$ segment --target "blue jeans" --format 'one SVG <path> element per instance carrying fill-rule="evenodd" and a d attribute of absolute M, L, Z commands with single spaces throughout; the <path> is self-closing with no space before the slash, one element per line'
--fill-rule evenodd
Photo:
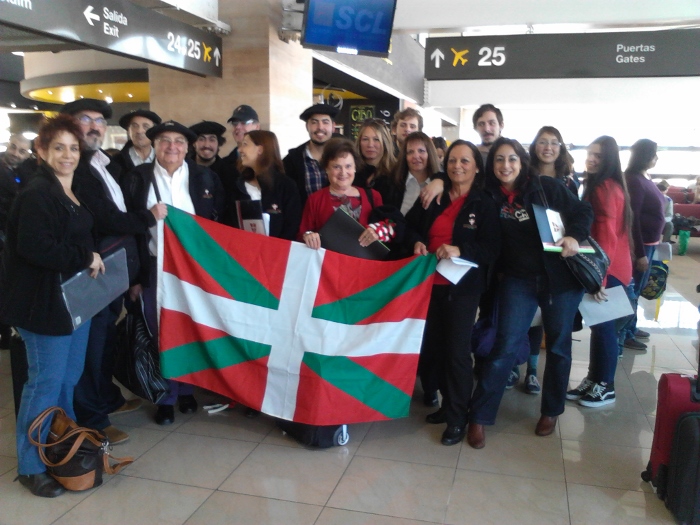
<path fill-rule="evenodd" d="M 491 354 L 485 358 L 478 383 L 473 395 L 469 419 L 473 423 L 489 425 L 494 424 L 509 374 L 515 363 L 517 343 L 527 334 L 538 306 L 541 308 L 546 344 L 547 359 L 543 378 L 541 414 L 547 416 L 558 416 L 563 412 L 571 364 L 571 337 L 574 317 L 583 296 L 583 290 L 572 290 L 553 295 L 537 281 L 506 277 L 500 284 L 498 295 L 499 305 L 498 329 L 495 346 Z"/>
<path fill-rule="evenodd" d="M 620 351 L 620 337 L 621 327 L 629 321 L 629 317 L 624 317 L 595 325 L 591 327 L 591 334 L 588 379 L 596 383 L 604 382 L 609 384 L 613 384 Z M 612 275 L 608 275 L 606 288 L 612 288 L 616 286 L 625 286 L 619 280 Z"/>
<path fill-rule="evenodd" d="M 36 447 L 28 441 L 27 433 L 31 424 L 40 413 L 51 406 L 60 406 L 70 418 L 75 419 L 73 404 L 74 388 L 82 373 L 85 360 L 85 356 L 91 321 L 87 321 L 69 336 L 55 336 L 41 335 L 19 328 L 18 330 L 26 346 L 28 365 L 28 380 L 24 387 L 16 427 L 16 441 L 18 460 L 18 474 L 29 475 L 45 472 L 46 468 L 40 458 Z M 45 442 L 49 429 L 47 425 L 41 438 L 41 442 Z"/>
<path fill-rule="evenodd" d="M 637 327 L 637 312 L 638 300 L 644 287 L 646 286 L 651 270 L 651 266 L 656 247 L 655 245 L 644 245 L 644 251 L 649 263 L 647 270 L 640 272 L 636 269 L 636 261 L 633 261 L 633 280 L 634 300 L 632 303 L 634 313 L 633 317 L 629 320 L 624 329 L 624 340 L 634 338 Z"/>

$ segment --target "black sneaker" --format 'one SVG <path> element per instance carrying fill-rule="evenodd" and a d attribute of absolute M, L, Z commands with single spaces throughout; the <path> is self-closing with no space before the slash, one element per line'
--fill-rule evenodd
<path fill-rule="evenodd" d="M 567 391 L 566 396 L 567 400 L 575 401 L 581 399 L 590 389 L 594 384 L 594 383 L 585 377 L 577 388 Z"/>
<path fill-rule="evenodd" d="M 586 407 L 599 407 L 611 404 L 615 402 L 616 395 L 614 389 L 615 388 L 603 382 L 598 384 L 594 384 L 587 394 L 586 394 L 578 400 L 579 404 Z"/>
<path fill-rule="evenodd" d="M 650 338 L 650 333 L 639 329 L 636 329 L 634 335 L 634 339 L 638 341 L 648 341 Z"/>
<path fill-rule="evenodd" d="M 635 338 L 625 339 L 624 348 L 639 351 L 647 351 L 647 345 L 638 341 Z"/>

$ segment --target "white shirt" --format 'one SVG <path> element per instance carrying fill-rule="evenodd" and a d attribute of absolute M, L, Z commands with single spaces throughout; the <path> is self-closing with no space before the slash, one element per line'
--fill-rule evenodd
<path fill-rule="evenodd" d="M 245 187 L 246 191 L 252 200 L 261 200 L 261 189 L 253 185 L 246 181 L 245 183 Z"/>
<path fill-rule="evenodd" d="M 429 183 L 431 179 L 427 178 L 422 184 L 418 182 L 416 178 L 409 172 L 407 177 L 404 195 L 400 210 L 403 216 L 405 216 L 415 203 L 419 196 L 421 189 Z"/>
<path fill-rule="evenodd" d="M 189 172 L 187 163 L 185 162 L 170 176 L 166 170 L 156 160 L 154 163 L 154 177 L 161 197 L 160 202 L 171 205 L 188 213 L 195 214 L 194 206 L 189 191 Z M 150 227 L 149 250 L 152 256 L 157 256 L 157 226 Z M 158 202 L 153 185 L 151 185 L 149 189 L 146 208 L 150 209 Z"/>
<path fill-rule="evenodd" d="M 91 159 L 90 164 L 99 174 L 104 182 L 108 190 L 110 198 L 116 205 L 120 211 L 125 212 L 127 211 L 121 188 L 113 177 L 105 167 L 112 161 L 104 152 L 98 150 L 93 155 Z"/>
<path fill-rule="evenodd" d="M 155 150 L 152 146 L 149 154 L 146 159 L 141 159 L 135 148 L 131 146 L 128 151 L 130 157 L 134 165 L 134 166 L 138 166 L 142 164 L 153 162 L 155 159 Z"/>

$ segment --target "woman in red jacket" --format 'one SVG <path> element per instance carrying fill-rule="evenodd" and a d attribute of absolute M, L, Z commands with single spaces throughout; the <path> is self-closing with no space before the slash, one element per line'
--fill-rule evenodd
<path fill-rule="evenodd" d="M 603 301 L 606 296 L 604 289 L 622 285 L 626 288 L 632 280 L 632 266 L 630 252 L 630 230 L 632 218 L 629 198 L 619 159 L 619 148 L 614 138 L 602 135 L 589 146 L 586 160 L 587 182 L 583 198 L 593 206 L 594 220 L 591 230 L 591 236 L 599 243 L 611 260 L 604 287 L 595 297 L 599 301 Z M 578 400 L 579 404 L 586 407 L 595 407 L 604 406 L 615 402 L 614 380 L 619 353 L 618 334 L 629 317 L 625 317 L 591 326 L 590 358 L 588 375 L 577 388 L 567 392 L 567 400 Z"/>

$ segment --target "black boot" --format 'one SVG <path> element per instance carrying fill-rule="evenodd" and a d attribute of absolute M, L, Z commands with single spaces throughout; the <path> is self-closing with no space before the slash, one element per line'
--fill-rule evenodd
<path fill-rule="evenodd" d="M 19 475 L 15 480 L 19 480 L 22 485 L 26 487 L 35 495 L 40 497 L 51 498 L 57 497 L 65 492 L 65 488 L 57 481 L 47 473 L 43 471 L 43 473 L 31 475 Z"/>

